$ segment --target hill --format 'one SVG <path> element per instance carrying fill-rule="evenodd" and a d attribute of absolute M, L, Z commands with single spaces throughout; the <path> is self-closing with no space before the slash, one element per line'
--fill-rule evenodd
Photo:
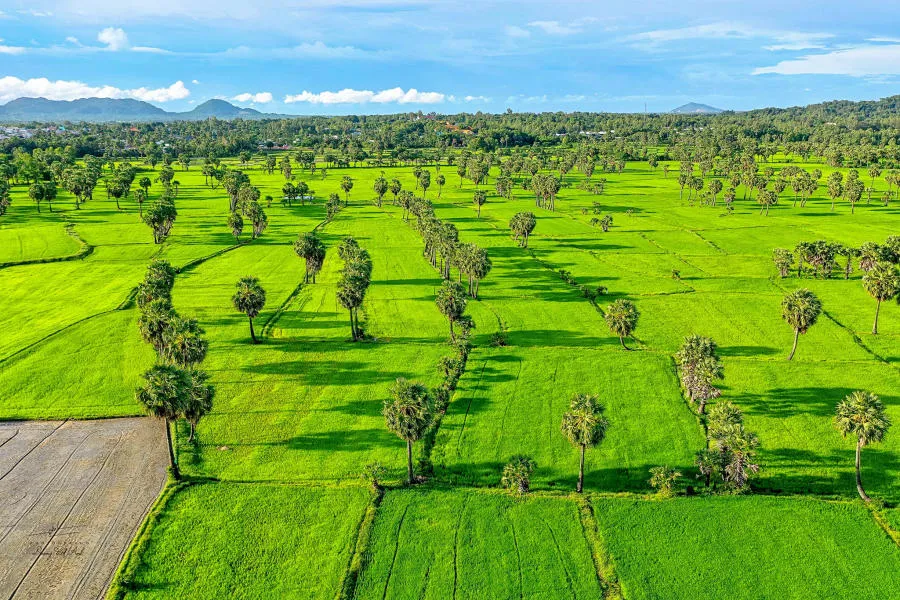
<path fill-rule="evenodd" d="M 253 109 L 237 107 L 224 100 L 215 99 L 202 103 L 189 112 L 170 112 L 143 101 L 131 99 L 87 98 L 69 101 L 49 100 L 45 98 L 18 98 L 0 107 L 0 122 L 28 122 L 32 121 L 49 122 L 130 122 L 196 120 L 203 120 L 214 117 L 222 120 L 277 118 L 281 115 L 265 114 Z"/>
<path fill-rule="evenodd" d="M 704 104 L 691 102 L 678 107 L 669 112 L 673 114 L 717 114 L 725 112 L 721 109 Z"/>

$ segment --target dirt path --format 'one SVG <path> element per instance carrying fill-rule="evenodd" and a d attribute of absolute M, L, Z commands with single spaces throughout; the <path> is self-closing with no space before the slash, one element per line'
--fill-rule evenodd
<path fill-rule="evenodd" d="M 122 555 L 165 481 L 167 456 L 162 422 L 147 418 L 87 421 L 25 422 L 0 423 L 0 599 L 93 599 L 102 597 Z"/>

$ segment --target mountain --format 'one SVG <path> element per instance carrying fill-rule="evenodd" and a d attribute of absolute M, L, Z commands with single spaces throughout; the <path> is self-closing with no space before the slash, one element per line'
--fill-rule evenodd
<path fill-rule="evenodd" d="M 718 114 L 724 112 L 722 109 L 703 104 L 691 102 L 678 107 L 672 110 L 670 114 Z"/>
<path fill-rule="evenodd" d="M 264 114 L 254 109 L 237 107 L 224 100 L 218 99 L 211 99 L 197 106 L 192 110 L 186 113 L 181 113 L 180 117 L 189 120 L 203 120 L 212 117 L 229 120 L 238 118 L 247 119 L 256 119 L 263 118 Z"/>
<path fill-rule="evenodd" d="M 224 120 L 277 118 L 283 115 L 267 114 L 253 109 L 237 107 L 224 100 L 212 99 L 187 112 L 169 112 L 146 102 L 130 99 L 87 98 L 68 101 L 49 100 L 44 98 L 19 98 L 0 106 L 0 122 L 28 122 L 32 121 L 47 122 L 136 122 L 190 120 L 203 120 L 213 117 Z"/>
<path fill-rule="evenodd" d="M 43 98 L 18 98 L 0 107 L 0 121 L 145 121 L 166 119 L 169 114 L 164 110 L 145 102 L 129 99 L 88 98 L 69 101 L 56 101 Z"/>

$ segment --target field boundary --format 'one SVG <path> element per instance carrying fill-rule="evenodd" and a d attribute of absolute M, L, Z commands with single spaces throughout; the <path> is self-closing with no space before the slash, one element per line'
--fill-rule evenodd
<path fill-rule="evenodd" d="M 81 260 L 91 255 L 96 247 L 83 240 L 77 232 L 73 223 L 66 223 L 64 227 L 67 234 L 79 242 L 80 248 L 76 253 L 63 256 L 21 260 L 23 261 L 11 261 L 0 263 L 0 270 L 13 267 L 30 265 L 45 264 Z"/>

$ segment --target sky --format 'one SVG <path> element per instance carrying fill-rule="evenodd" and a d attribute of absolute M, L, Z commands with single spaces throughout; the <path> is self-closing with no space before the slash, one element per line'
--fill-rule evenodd
<path fill-rule="evenodd" d="M 0 0 L 0 104 L 22 96 L 68 100 L 89 96 L 138 98 L 172 111 L 187 110 L 213 97 L 266 112 L 289 114 L 365 114 L 415 111 L 434 112 L 569 111 L 664 112 L 690 101 L 732 110 L 801 105 L 833 99 L 875 99 L 900 93 L 900 3 L 884 0 L 835 1 L 755 0 L 607 1 L 451 0 Z"/>

